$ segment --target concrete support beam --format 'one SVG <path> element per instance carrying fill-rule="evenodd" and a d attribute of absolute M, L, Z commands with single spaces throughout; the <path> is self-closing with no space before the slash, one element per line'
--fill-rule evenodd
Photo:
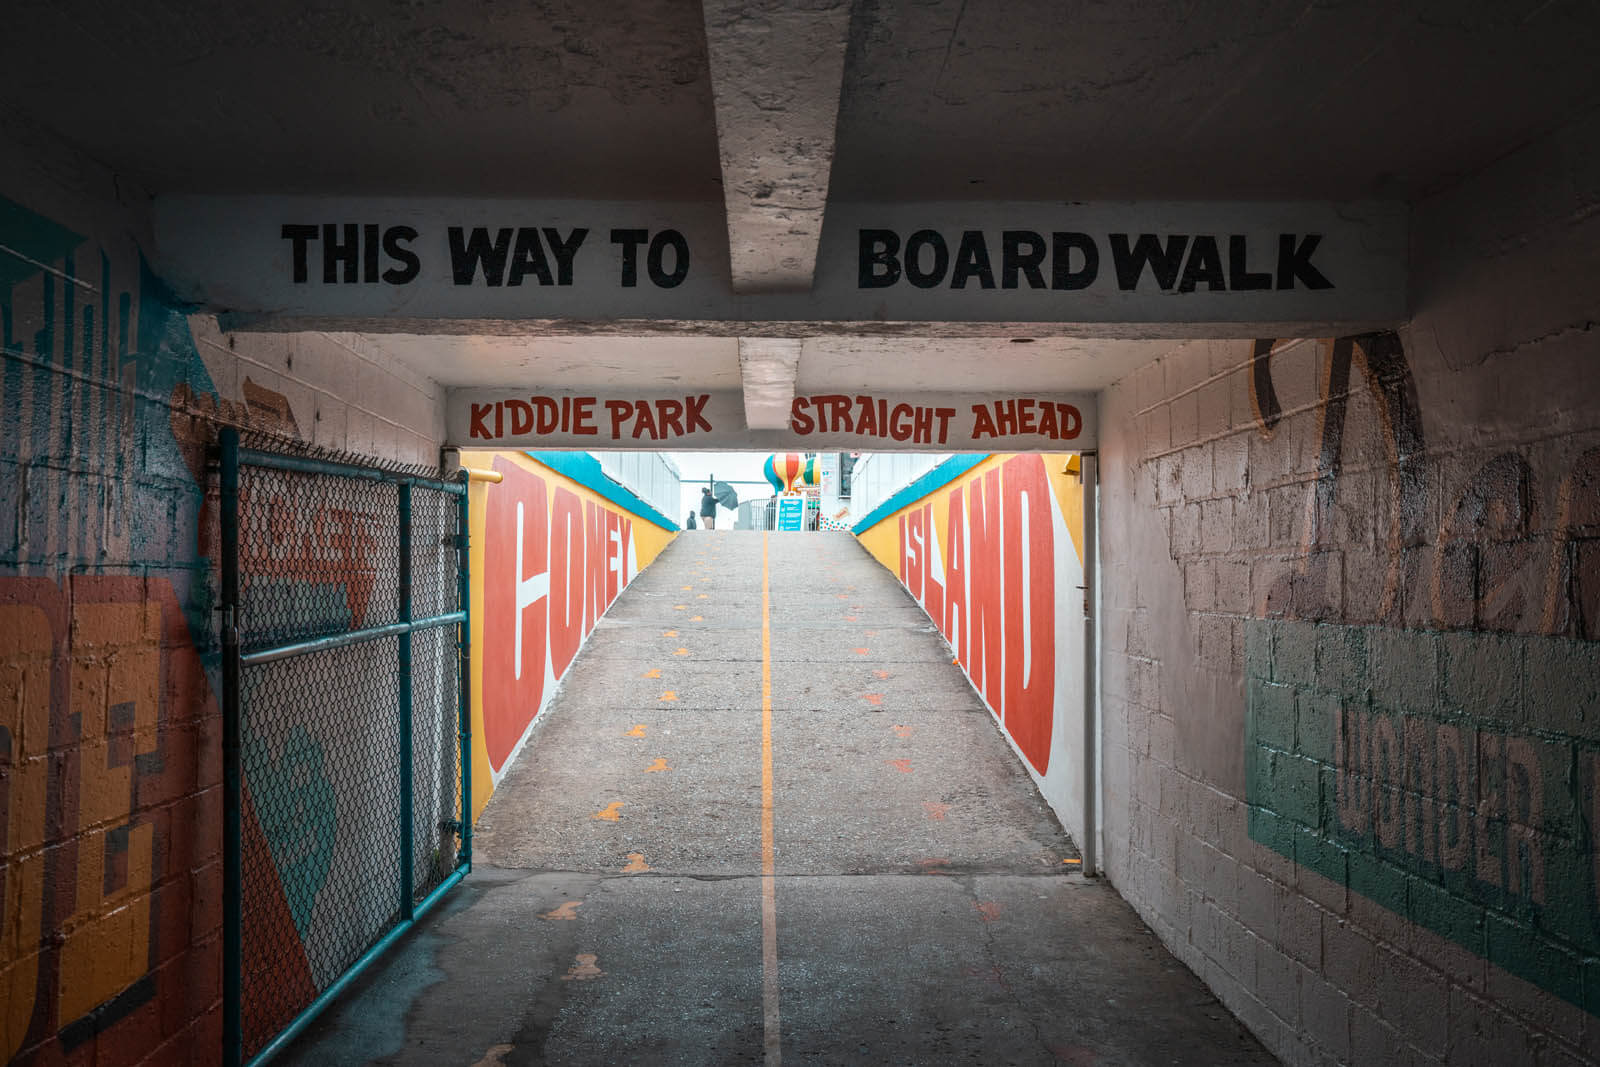
<path fill-rule="evenodd" d="M 747 428 L 752 429 L 787 429 L 790 418 L 803 342 L 798 339 L 768 338 L 739 338 L 739 361 Z"/>
<path fill-rule="evenodd" d="M 703 6 L 735 293 L 806 291 L 812 286 L 834 152 L 835 132 L 851 12 L 849 0 L 799 5 L 782 0 L 705 0 Z"/>

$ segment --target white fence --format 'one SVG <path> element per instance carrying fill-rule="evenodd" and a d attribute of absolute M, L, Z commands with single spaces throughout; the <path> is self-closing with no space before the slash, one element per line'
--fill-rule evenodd
<path fill-rule="evenodd" d="M 896 492 L 949 458 L 953 454 L 907 453 L 865 453 L 857 460 L 852 473 L 851 514 L 852 521 L 859 521 Z"/>
<path fill-rule="evenodd" d="M 669 520 L 681 523 L 681 475 L 678 467 L 667 455 L 656 452 L 616 451 L 595 451 L 590 453 L 599 463 L 608 476 L 643 499 Z"/>

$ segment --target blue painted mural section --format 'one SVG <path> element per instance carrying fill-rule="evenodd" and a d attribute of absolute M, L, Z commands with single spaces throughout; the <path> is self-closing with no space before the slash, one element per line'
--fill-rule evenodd
<path fill-rule="evenodd" d="M 957 454 L 922 475 L 905 487 L 895 493 L 853 525 L 852 533 L 861 534 L 887 517 L 967 473 L 988 458 L 990 454 Z"/>
<path fill-rule="evenodd" d="M 0 545 L 0 571 L 19 574 L 148 573 L 173 582 L 189 623 L 190 635 L 214 674 L 216 650 L 210 646 L 210 560 L 199 553 L 199 521 L 203 500 L 203 442 L 179 442 L 174 433 L 172 398 L 181 386 L 192 396 L 216 397 L 216 391 L 197 350 L 184 310 L 138 255 L 133 279 L 119 280 L 111 256 L 101 248 L 84 249 L 88 239 L 8 199 L 0 199 L 0 288 L 0 339 L 6 359 L 0 395 L 5 461 L 16 464 L 21 477 L 0 479 L 0 512 L 23 520 Z M 82 260 L 94 265 L 85 275 Z"/>
<path fill-rule="evenodd" d="M 586 452 L 568 451 L 529 451 L 525 454 L 547 467 L 580 484 L 637 516 L 670 531 L 678 531 L 680 527 L 636 494 L 610 477 L 596 458 Z"/>

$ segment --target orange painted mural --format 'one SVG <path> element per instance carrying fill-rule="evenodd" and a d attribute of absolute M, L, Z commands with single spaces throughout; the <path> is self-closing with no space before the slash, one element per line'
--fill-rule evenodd
<path fill-rule="evenodd" d="M 98 1062 L 117 1058 L 93 1052 L 98 1036 L 138 1026 L 150 1041 L 187 1019 L 190 1005 L 205 1007 L 217 995 L 221 956 L 215 936 L 220 904 L 220 791 L 201 775 L 202 756 L 215 750 L 215 705 L 171 586 L 134 577 L 76 576 L 70 579 L 16 578 L 0 581 L 0 668 L 5 674 L 0 717 L 0 849 L 7 857 L 1 903 L 5 947 L 3 1049 L 7 1059 L 31 1046 L 37 1062 L 77 1059 L 82 1049 Z"/>

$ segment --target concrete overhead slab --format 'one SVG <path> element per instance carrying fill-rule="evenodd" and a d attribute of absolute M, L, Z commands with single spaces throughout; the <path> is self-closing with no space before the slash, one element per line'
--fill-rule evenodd
<path fill-rule="evenodd" d="M 1591 4 L 1518 0 L 1309 5 L 1297 0 L 1198 6 L 1167 0 L 1064 6 L 1054 0 L 1012 0 L 998 6 L 933 0 L 853 5 L 839 99 L 829 197 L 839 201 L 1129 199 L 1412 200 L 1581 115 L 1597 98 L 1590 57 L 1600 50 L 1600 13 Z M 714 204 L 725 229 L 714 64 L 718 49 L 707 22 L 722 6 L 628 0 L 490 6 L 471 0 L 402 5 L 369 0 L 310 10 L 301 5 L 257 5 L 222 18 L 199 0 L 168 0 L 157 8 L 89 0 L 10 5 L 0 51 L 4 111 L 61 136 L 151 194 L 284 192 L 364 195 L 699 200 Z M 751 89 L 781 92 L 794 75 L 782 65 Z"/>
<path fill-rule="evenodd" d="M 1093 403 L 1069 390 L 1096 388 L 1136 368 L 1162 338 L 1337 335 L 1394 325 L 1406 314 L 1406 211 L 1397 204 L 1013 203 L 832 204 L 817 229 L 806 287 L 751 283 L 752 266 L 731 263 L 725 218 L 705 203 L 179 196 L 156 201 L 159 268 L 180 297 L 216 311 L 223 329 L 363 331 L 369 343 L 450 388 L 447 445 L 506 447 L 611 447 L 920 449 L 1093 448 Z M 531 406 L 561 393 L 628 412 L 628 425 L 538 420 Z M 860 382 L 887 378 L 893 392 L 868 396 L 868 413 L 827 421 L 806 412 L 801 382 L 817 397 L 859 396 Z M 985 401 L 1013 405 L 1016 426 L 985 434 Z M 1010 346 L 1043 342 L 1047 348 L 1020 358 Z M 1026 409 L 1045 400 L 1035 433 Z M 494 410 L 492 426 L 473 413 Z"/>
<path fill-rule="evenodd" d="M 1406 317 L 1407 211 L 1397 202 L 832 202 L 822 229 L 814 282 L 804 291 L 744 293 L 732 275 L 721 212 L 706 203 L 311 197 L 177 197 L 157 198 L 154 215 L 159 269 L 179 298 L 224 315 L 230 327 L 275 330 L 309 327 L 422 333 L 605 332 L 795 337 L 918 332 L 937 336 L 962 325 L 973 335 L 1012 336 L 1014 324 L 1035 323 L 1094 337 L 1215 337 L 1343 333 L 1394 326 Z"/>
<path fill-rule="evenodd" d="M 702 5 L 714 93 L 733 291 L 739 293 L 809 290 L 812 285 L 833 157 L 834 138 L 852 7 L 850 0 L 797 5 L 787 0 L 706 0 Z"/>
<path fill-rule="evenodd" d="M 900 389 L 910 380 L 935 383 L 950 391 L 977 392 L 992 388 L 998 378 L 1014 389 L 1047 392 L 1055 390 L 1099 390 L 1179 346 L 1175 341 L 1087 339 L 1041 335 L 1029 330 L 1008 337 L 952 337 L 822 336 L 803 339 L 793 388 L 810 394 L 842 390 Z M 674 389 L 733 390 L 741 388 L 741 339 L 726 337 L 629 336 L 611 335 L 518 336 L 415 335 L 386 333 L 363 335 L 365 345 L 446 386 L 500 386 L 521 382 L 537 383 L 547 388 L 572 390 L 627 386 L 647 393 Z"/>
<path fill-rule="evenodd" d="M 743 338 L 739 342 L 739 362 L 744 391 L 745 421 L 749 429 L 783 429 L 789 424 L 803 342 L 799 339 Z"/>
<path fill-rule="evenodd" d="M 761 552 L 766 540 L 771 618 L 777 1023 L 780 1052 L 786 1063 L 1267 1064 L 1273 1059 L 1157 941 L 1108 885 L 1072 873 L 1076 851 L 934 634 L 915 624 L 901 586 L 847 536 L 685 533 L 623 593 L 583 651 L 478 825 L 475 870 L 464 885 L 289 1051 L 286 1063 L 482 1064 L 737 1063 L 763 1059 L 762 843 Z M 706 608 L 678 610 L 687 587 L 707 591 Z"/>

